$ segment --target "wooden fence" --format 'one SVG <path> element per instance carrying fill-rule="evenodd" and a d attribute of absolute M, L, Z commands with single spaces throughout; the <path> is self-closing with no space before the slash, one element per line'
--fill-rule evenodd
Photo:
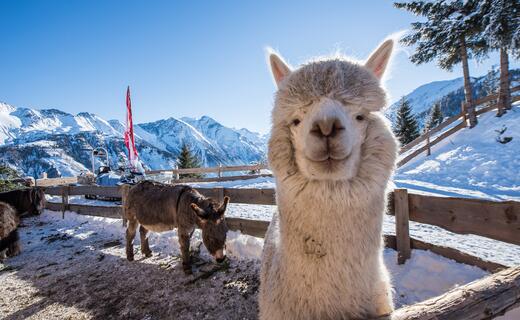
<path fill-rule="evenodd" d="M 174 169 L 168 170 L 154 170 L 146 171 L 146 174 L 171 173 L 175 175 L 185 174 L 204 173 L 217 173 L 217 177 L 221 177 L 224 172 L 250 171 L 259 171 L 263 169 L 268 169 L 267 164 L 258 164 L 256 165 L 252 165 L 230 166 L 225 166 L 197 168 Z"/>
<path fill-rule="evenodd" d="M 173 183 L 210 182 L 228 181 L 252 179 L 262 177 L 272 177 L 272 174 L 255 174 L 231 176 L 223 176 L 223 172 L 237 172 L 241 171 L 256 172 L 260 172 L 260 170 L 268 169 L 267 164 L 259 164 L 255 165 L 231 166 L 206 167 L 202 168 L 173 169 L 167 170 L 152 170 L 144 172 L 148 175 L 154 175 L 164 173 L 171 173 L 176 177 L 169 182 Z M 78 177 L 64 177 L 62 178 L 47 178 L 37 179 L 35 183 L 38 186 L 44 187 L 74 184 L 78 183 Z M 217 177 L 191 178 L 180 178 L 180 174 L 191 174 L 194 173 L 217 173 Z"/>
<path fill-rule="evenodd" d="M 402 257 L 401 262 L 405 261 L 409 256 L 410 247 L 412 243 L 409 236 L 409 221 L 434 225 L 459 234 L 473 234 L 513 244 L 520 245 L 520 202 L 510 201 L 498 202 L 476 199 L 439 197 L 407 193 L 407 189 L 396 189 L 390 197 L 387 213 L 396 217 L 397 250 Z M 74 195 L 93 194 L 108 197 L 120 197 L 120 193 L 117 187 L 83 186 L 56 186 L 45 188 L 45 193 L 62 197 L 62 204 L 48 203 L 49 209 L 62 211 L 67 210 L 77 211 L 81 214 L 96 207 L 87 205 L 69 204 L 68 197 Z M 275 189 L 243 189 L 218 187 L 216 188 L 196 188 L 205 196 L 220 199 L 228 195 L 233 203 L 264 205 L 275 205 Z M 237 228 L 245 234 L 259 236 L 261 232 L 267 230 L 267 223 L 243 219 L 233 221 Z M 113 209 L 118 207 L 111 206 L 92 209 L 98 215 L 109 217 L 121 217 L 120 209 Z"/>
<path fill-rule="evenodd" d="M 463 101 L 460 113 L 451 117 L 450 117 L 438 126 L 426 132 L 400 149 L 399 154 L 404 154 L 421 143 L 425 142 L 426 143 L 398 161 L 398 167 L 403 165 L 423 152 L 427 152 L 428 156 L 430 153 L 431 147 L 467 126 L 466 117 L 467 119 L 465 103 Z M 481 104 L 493 101 L 498 99 L 498 94 L 495 94 L 480 98 L 474 101 L 475 106 L 481 105 Z M 485 107 L 476 111 L 477 116 L 493 110 L 497 108 L 496 104 Z M 449 126 L 457 121 L 461 121 L 460 123 L 449 129 L 437 136 L 434 136 Z M 520 90 L 520 86 L 511 88 L 511 94 Z M 520 96 L 512 96 L 512 102 L 520 101 Z"/>
<path fill-rule="evenodd" d="M 384 235 L 385 246 L 398 250 L 398 263 L 403 263 L 409 257 L 412 249 L 428 250 L 463 264 L 473 265 L 494 274 L 466 285 L 458 287 L 442 295 L 423 302 L 396 310 L 392 316 L 394 320 L 429 319 L 491 319 L 519 305 L 520 301 L 520 267 L 507 268 L 503 265 L 485 260 L 456 249 L 428 243 L 409 237 L 409 221 L 431 224 L 458 233 L 469 233 L 520 245 L 520 202 L 509 201 L 497 202 L 474 199 L 446 198 L 409 194 L 406 189 L 397 189 L 389 196 L 388 213 L 395 215 L 396 235 Z M 117 187 L 80 186 L 45 187 L 46 194 L 62 196 L 62 203 L 47 202 L 47 209 L 58 211 L 72 210 L 80 214 L 116 218 L 122 218 L 121 206 L 95 206 L 70 204 L 67 198 L 71 195 L 92 194 L 111 197 L 121 196 Z M 229 195 L 234 203 L 275 205 L 275 189 L 197 188 L 204 195 L 222 199 Z M 239 231 L 248 236 L 263 237 L 269 225 L 269 221 L 262 221 L 228 217 L 226 221 L 230 230 Z"/>

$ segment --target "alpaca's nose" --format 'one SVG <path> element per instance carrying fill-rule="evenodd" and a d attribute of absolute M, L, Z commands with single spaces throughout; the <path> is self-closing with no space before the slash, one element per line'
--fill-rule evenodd
<path fill-rule="evenodd" d="M 338 118 L 328 118 L 324 119 L 316 120 L 313 124 L 311 128 L 311 134 L 319 138 L 326 138 L 333 137 L 341 131 L 345 129 Z"/>

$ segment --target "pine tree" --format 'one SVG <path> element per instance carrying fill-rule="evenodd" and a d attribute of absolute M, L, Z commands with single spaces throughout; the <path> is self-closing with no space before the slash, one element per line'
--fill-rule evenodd
<path fill-rule="evenodd" d="M 424 128 L 424 132 L 426 132 L 438 126 L 443 122 L 443 118 L 444 118 L 442 113 L 440 103 L 437 103 L 431 108 L 429 116 Z"/>
<path fill-rule="evenodd" d="M 4 164 L 0 164 L 0 192 L 23 188 L 24 186 L 22 183 L 18 182 L 13 182 L 13 180 L 21 178 L 20 174 L 15 170 Z"/>
<path fill-rule="evenodd" d="M 477 11 L 475 14 L 480 22 L 479 27 L 480 36 L 482 44 L 479 48 L 479 55 L 486 55 L 491 51 L 499 50 L 500 54 L 500 87 L 499 92 L 497 117 L 503 115 L 507 109 L 511 109 L 511 98 L 509 68 L 509 53 L 520 58 L 520 2 L 517 0 L 480 0 Z"/>
<path fill-rule="evenodd" d="M 189 168 L 199 168 L 201 165 L 199 160 L 191 151 L 187 145 L 188 144 L 183 144 L 181 150 L 181 152 L 178 158 L 177 162 L 180 169 Z M 193 173 L 191 174 L 181 174 L 180 177 L 183 178 L 200 178 L 203 176 L 200 174 Z"/>
<path fill-rule="evenodd" d="M 394 3 L 395 8 L 403 9 L 427 18 L 425 22 L 415 22 L 411 24 L 411 32 L 402 39 L 401 43 L 408 46 L 416 46 L 415 52 L 410 56 L 410 60 L 416 64 L 426 63 L 436 59 L 441 68 L 451 70 L 457 63 L 462 63 L 464 80 L 464 88 L 467 108 L 471 127 L 475 126 L 477 122 L 469 73 L 468 60 L 481 44 L 482 39 L 477 38 L 479 21 L 477 16 L 473 15 L 477 7 L 477 0 L 432 1 L 428 0 L 418 0 L 406 2 L 398 2 Z"/>
<path fill-rule="evenodd" d="M 481 96 L 486 96 L 491 95 L 497 93 L 499 81 L 498 80 L 498 73 L 499 73 L 495 65 L 493 65 L 484 78 L 482 82 L 482 86 L 481 88 L 482 92 Z"/>
<path fill-rule="evenodd" d="M 399 107 L 397 111 L 396 123 L 394 128 L 394 132 L 402 144 L 405 145 L 409 143 L 419 136 L 419 131 L 417 121 L 415 117 L 412 113 L 411 108 L 407 100 L 403 97 L 400 101 Z"/>
<path fill-rule="evenodd" d="M 482 90 L 481 96 L 487 96 L 495 94 L 498 92 L 499 86 L 498 70 L 497 70 L 495 65 L 493 65 L 484 78 L 482 82 L 481 92 Z M 495 101 L 491 101 L 487 103 L 484 105 L 486 106 L 492 105 Z M 499 112 L 500 114 L 500 109 Z"/>

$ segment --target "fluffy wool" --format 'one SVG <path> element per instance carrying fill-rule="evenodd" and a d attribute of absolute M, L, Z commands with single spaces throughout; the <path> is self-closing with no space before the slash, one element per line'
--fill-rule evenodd
<path fill-rule="evenodd" d="M 266 235 L 262 260 L 259 302 L 261 319 L 348 319 L 371 318 L 389 314 L 393 309 L 391 291 L 388 274 L 382 260 L 382 222 L 385 206 L 387 185 L 394 169 L 397 152 L 397 144 L 388 123 L 378 111 L 385 105 L 385 93 L 378 80 L 388 61 L 392 46 L 385 42 L 371 57 L 365 65 L 339 58 L 309 62 L 291 73 L 289 67 L 276 67 L 284 61 L 278 57 L 272 57 L 273 74 L 279 86 L 272 115 L 272 127 L 268 153 L 270 166 L 276 178 L 278 212 L 274 216 Z M 303 170 L 295 142 L 297 138 L 291 126 L 295 112 L 304 117 L 311 113 L 312 104 L 325 98 L 331 99 L 343 105 L 346 114 L 360 112 L 364 114 L 365 125 L 356 131 L 363 138 L 359 147 L 359 160 L 349 164 L 356 167 L 352 176 L 317 179 L 310 178 Z"/>
<path fill-rule="evenodd" d="M 19 219 L 14 208 L 10 205 L 4 202 L 0 202 L 0 261 L 4 255 L 11 256 L 18 254 L 20 250 L 18 233 L 17 229 L 19 224 Z"/>

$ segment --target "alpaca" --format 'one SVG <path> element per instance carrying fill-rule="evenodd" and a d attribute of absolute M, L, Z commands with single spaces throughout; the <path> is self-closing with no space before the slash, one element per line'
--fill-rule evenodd
<path fill-rule="evenodd" d="M 379 112 L 386 105 L 386 96 L 380 82 L 392 53 L 393 41 L 388 39 L 378 47 L 363 65 L 341 57 L 312 61 L 293 71 L 277 54 L 272 53 L 269 58 L 273 76 L 278 88 L 272 113 L 272 126 L 268 149 L 268 159 L 276 181 L 276 199 L 278 210 L 271 222 L 266 235 L 262 257 L 259 299 L 260 319 L 362 319 L 388 316 L 393 310 L 392 296 L 389 278 L 382 256 L 382 221 L 385 207 L 387 185 L 395 167 L 398 145 L 388 123 Z"/>

